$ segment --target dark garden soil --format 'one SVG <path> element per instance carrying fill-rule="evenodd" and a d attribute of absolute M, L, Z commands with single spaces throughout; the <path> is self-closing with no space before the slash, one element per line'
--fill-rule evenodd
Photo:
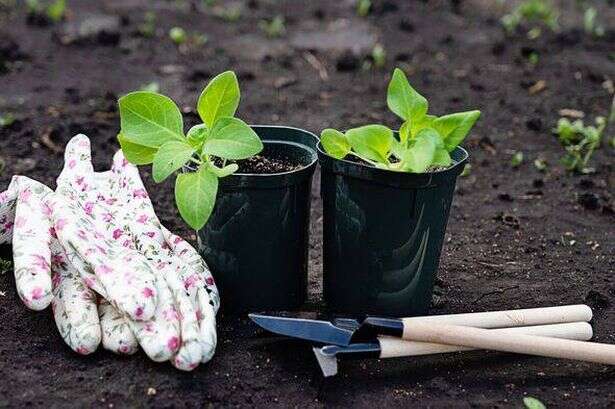
<path fill-rule="evenodd" d="M 345 128 L 376 121 L 399 125 L 385 107 L 386 83 L 394 66 L 404 67 L 412 84 L 429 99 L 434 114 L 472 109 L 482 109 L 482 118 L 465 144 L 470 153 L 471 172 L 459 181 L 445 240 L 432 314 L 582 303 L 589 303 L 596 311 L 593 323 L 596 341 L 615 343 L 615 155 L 607 149 L 600 149 L 591 161 L 597 173 L 583 176 L 568 175 L 558 164 L 562 151 L 551 131 L 562 108 L 585 111 L 587 119 L 607 114 L 615 78 L 615 13 L 604 1 L 597 1 L 606 36 L 595 39 L 583 33 L 580 13 L 566 0 L 561 33 L 545 33 L 534 41 L 521 34 L 506 40 L 497 19 L 503 14 L 494 1 L 410 1 L 374 0 L 373 13 L 366 18 L 356 17 L 353 1 L 274 2 L 263 0 L 223 4 L 243 7 L 241 19 L 230 23 L 183 1 L 112 0 L 90 1 L 69 0 L 69 21 L 54 25 L 28 24 L 24 11 L 0 5 L 0 115 L 13 114 L 15 122 L 0 129 L 0 154 L 7 164 L 0 178 L 0 190 L 6 188 L 12 174 L 25 174 L 53 186 L 62 165 L 62 148 L 72 135 L 82 131 L 92 139 L 96 169 L 105 169 L 118 146 L 115 137 L 120 123 L 115 103 L 119 95 L 154 82 L 185 109 L 187 126 L 198 122 L 193 106 L 208 77 L 229 68 L 238 72 L 243 96 L 238 114 L 248 123 L 293 125 L 316 132 L 326 127 Z M 88 357 L 76 356 L 61 340 L 50 313 L 26 310 L 16 295 L 12 272 L 0 274 L 0 407 L 196 407 L 223 406 L 294 407 L 521 407 L 524 395 L 536 396 L 551 407 L 615 407 L 615 369 L 606 366 L 498 353 L 468 353 L 384 361 L 343 362 L 339 376 L 324 382 L 307 343 L 271 338 L 248 322 L 247 317 L 219 316 L 219 345 L 215 359 L 191 373 L 181 373 L 168 364 L 154 364 L 141 353 L 126 359 L 101 350 Z M 313 188 L 310 260 L 309 301 L 304 310 L 321 309 L 322 210 L 317 171 Z M 194 241 L 195 235 L 179 218 L 173 204 L 172 182 L 154 185 L 148 167 L 141 170 L 159 215 L 170 229 Z M 175 25 L 205 33 L 209 42 L 197 50 L 178 50 L 165 33 Z M 286 16 L 286 33 L 279 39 L 268 39 L 257 29 L 259 20 L 280 14 Z M 388 53 L 385 70 L 364 70 L 362 64 L 377 40 Z M 155 38 L 138 35 L 147 9 L 157 12 Z M 513 170 L 509 159 L 516 150 L 524 152 L 525 161 Z M 548 169 L 541 173 L 532 163 L 536 159 L 547 160 Z M 525 58 L 534 51 L 539 57 L 535 68 Z M 10 258 L 10 248 L 4 246 L 1 255 Z"/>
<path fill-rule="evenodd" d="M 236 161 L 228 161 L 227 165 L 231 163 L 236 163 L 238 167 L 237 173 L 258 174 L 271 174 L 287 172 L 302 168 L 301 164 L 289 158 L 263 155 L 264 154 L 259 154 L 247 159 Z M 221 160 L 216 159 L 214 162 L 219 166 L 224 165 Z"/>

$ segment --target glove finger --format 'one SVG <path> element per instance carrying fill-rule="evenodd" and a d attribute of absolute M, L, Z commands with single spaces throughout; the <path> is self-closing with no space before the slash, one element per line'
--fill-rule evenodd
<path fill-rule="evenodd" d="M 95 186 L 94 179 L 94 171 L 91 159 L 91 145 L 88 137 L 82 134 L 78 134 L 69 141 L 66 146 L 64 156 L 64 166 L 57 180 L 57 186 L 71 186 L 76 189 L 83 192 L 89 190 Z"/>
<path fill-rule="evenodd" d="M 204 288 L 209 296 L 212 305 L 215 312 L 219 310 L 220 302 L 219 293 L 213 277 L 205 261 L 189 243 L 180 237 L 172 233 L 163 226 L 160 226 L 166 244 L 175 258 L 181 259 L 189 268 L 189 270 L 195 273 L 197 278 L 201 281 Z"/>
<path fill-rule="evenodd" d="M 199 330 L 200 334 L 199 338 L 201 343 L 202 351 L 201 363 L 205 363 L 212 359 L 215 353 L 217 342 L 216 319 L 216 312 L 205 289 L 200 288 L 197 295 L 198 303 L 197 315 L 199 322 Z"/>
<path fill-rule="evenodd" d="M 147 320 L 152 317 L 156 308 L 157 297 L 154 282 L 155 278 L 147 259 L 130 246 L 125 247 L 112 240 L 107 240 L 87 214 L 79 211 L 79 205 L 65 197 L 56 197 L 53 214 L 53 220 L 57 236 L 64 248 L 68 249 L 82 260 L 85 268 L 79 268 L 80 273 L 84 274 L 84 281 L 93 288 L 102 289 L 101 295 L 109 300 L 114 306 L 134 320 Z"/>
<path fill-rule="evenodd" d="M 165 262 L 166 265 L 160 272 L 167 283 L 171 292 L 180 317 L 181 341 L 179 349 L 173 358 L 172 363 L 176 368 L 183 370 L 192 370 L 199 364 L 202 356 L 202 351 L 196 310 L 190 295 L 180 279 L 181 272 L 179 271 L 182 267 L 178 265 L 173 265 Z"/>
<path fill-rule="evenodd" d="M 105 299 L 100 299 L 98 306 L 98 312 L 100 319 L 100 323 L 102 334 L 102 344 L 104 348 L 115 353 L 125 355 L 133 355 L 138 349 L 138 342 L 127 322 L 120 312 Z"/>
<path fill-rule="evenodd" d="M 21 176 L 14 176 L 10 185 L 15 185 L 14 190 L 18 192 L 16 201 L 12 240 L 13 244 L 13 251 L 14 271 L 17 291 L 24 304 L 34 310 L 42 310 L 50 304 L 52 297 L 51 268 L 50 266 L 51 256 L 50 248 L 51 238 L 50 222 L 45 201 L 48 194 L 52 192 L 47 186 L 28 178 Z"/>
<path fill-rule="evenodd" d="M 126 320 L 142 348 L 149 358 L 157 362 L 168 361 L 179 350 L 181 337 L 179 313 L 175 307 L 172 294 L 165 281 L 162 279 L 156 281 L 158 296 L 158 301 L 154 317 L 148 321 L 142 321 Z"/>
<path fill-rule="evenodd" d="M 52 310 L 57 327 L 64 341 L 76 352 L 83 355 L 90 354 L 96 350 L 101 340 L 101 330 L 96 303 L 96 296 L 89 288 L 84 285 L 79 275 L 67 259 L 58 242 L 52 243 L 53 255 L 52 259 L 53 291 Z"/>
<path fill-rule="evenodd" d="M 17 195 L 16 188 L 16 184 L 11 183 L 8 188 L 8 189 L 0 193 L 0 244 L 7 243 L 11 243 L 12 239 Z"/>

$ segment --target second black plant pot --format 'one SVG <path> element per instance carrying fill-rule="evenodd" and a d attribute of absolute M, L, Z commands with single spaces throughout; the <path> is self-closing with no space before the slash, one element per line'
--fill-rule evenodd
<path fill-rule="evenodd" d="M 229 312 L 239 312 L 278 309 L 290 310 L 300 306 L 305 300 L 307 292 L 307 276 L 311 183 L 317 160 L 316 146 L 318 139 L 311 133 L 300 129 L 280 126 L 251 126 L 263 141 L 264 149 L 261 154 L 270 157 L 282 157 L 301 165 L 297 170 L 273 174 L 235 174 L 221 179 L 216 202 L 213 212 L 205 227 L 197 232 L 200 252 L 212 271 L 221 294 L 222 310 Z"/>
<path fill-rule="evenodd" d="M 340 312 L 406 316 L 426 314 L 430 304 L 448 217 L 457 178 L 468 159 L 468 152 L 458 147 L 451 153 L 454 165 L 445 170 L 431 173 L 417 174 L 388 171 L 345 160 L 338 160 L 326 154 L 319 144 L 318 152 L 321 169 L 321 194 L 323 202 L 323 262 L 324 298 L 330 309 Z"/>

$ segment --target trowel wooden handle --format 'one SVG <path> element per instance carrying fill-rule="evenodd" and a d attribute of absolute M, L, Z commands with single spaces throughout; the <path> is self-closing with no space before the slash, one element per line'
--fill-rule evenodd
<path fill-rule="evenodd" d="M 402 338 L 408 340 L 462 346 L 475 348 L 557 358 L 570 359 L 604 364 L 615 365 L 615 345 L 569 340 L 522 334 L 513 335 L 485 329 L 445 324 L 436 324 L 417 322 L 404 327 Z"/>
<path fill-rule="evenodd" d="M 472 350 L 476 348 L 426 342 L 408 341 L 393 337 L 383 336 L 378 338 L 381 349 L 380 354 L 380 358 L 387 358 L 424 355 Z M 585 322 L 576 322 L 574 323 L 544 325 L 525 327 L 494 329 L 488 331 L 514 336 L 520 334 L 535 335 L 549 337 L 579 340 L 590 340 L 593 334 L 591 325 Z"/>
<path fill-rule="evenodd" d="M 402 319 L 404 326 L 419 322 L 424 323 L 460 325 L 464 326 L 482 328 L 498 328 L 513 327 L 575 322 L 590 321 L 592 317 L 592 311 L 590 307 L 586 305 L 569 305 L 563 306 L 488 312 L 471 313 L 405 318 Z"/>

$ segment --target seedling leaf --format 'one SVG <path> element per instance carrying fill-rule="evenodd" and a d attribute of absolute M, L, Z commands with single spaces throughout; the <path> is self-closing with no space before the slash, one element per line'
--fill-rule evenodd
<path fill-rule="evenodd" d="M 224 117 L 217 120 L 212 130 L 203 147 L 204 153 L 227 159 L 244 159 L 255 155 L 263 149 L 263 145 L 257 134 L 244 122 L 236 118 Z"/>
<path fill-rule="evenodd" d="M 212 79 L 200 95 L 197 105 L 197 109 L 200 116 L 203 121 L 209 128 L 213 128 L 217 119 L 221 117 L 233 117 L 239 104 L 240 96 L 240 91 L 238 81 L 234 72 L 230 71 L 226 71 L 218 75 Z"/>
<path fill-rule="evenodd" d="M 539 400 L 533 397 L 528 396 L 528 397 L 523 398 L 523 402 L 525 407 L 528 409 L 546 409 L 546 406 Z"/>
<path fill-rule="evenodd" d="M 122 133 L 119 133 L 117 136 L 119 143 L 125 158 L 130 162 L 136 165 L 144 165 L 152 163 L 157 150 L 158 149 L 136 144 L 128 140 L 124 137 Z"/>
<path fill-rule="evenodd" d="M 420 121 L 426 114 L 428 110 L 428 103 L 426 99 L 411 87 L 404 72 L 397 67 L 394 71 L 392 78 L 388 86 L 387 97 L 387 104 L 390 110 L 404 120 Z"/>
<path fill-rule="evenodd" d="M 450 152 L 454 150 L 465 138 L 480 116 L 480 111 L 474 109 L 473 111 L 461 112 L 442 116 L 434 120 L 432 124 L 433 128 L 442 136 L 446 149 Z"/>
<path fill-rule="evenodd" d="M 405 169 L 415 173 L 422 173 L 426 171 L 429 166 L 431 166 L 434 160 L 438 144 L 441 143 L 439 134 L 433 128 L 425 128 L 418 133 L 412 148 L 407 150 L 404 154 L 403 160 L 405 167 Z"/>
<path fill-rule="evenodd" d="M 239 168 L 238 164 L 233 163 L 226 166 L 222 168 L 220 168 L 213 166 L 210 168 L 213 173 L 215 173 L 218 178 L 222 178 L 230 175 L 236 172 Z"/>
<path fill-rule="evenodd" d="M 381 125 L 367 125 L 360 127 L 351 129 L 346 132 L 346 136 L 354 152 L 360 156 L 378 162 L 388 162 L 389 153 L 393 144 L 393 133 L 388 127 Z"/>
<path fill-rule="evenodd" d="M 350 153 L 351 147 L 346 137 L 343 133 L 336 130 L 328 128 L 321 132 L 321 142 L 326 152 L 330 155 L 338 159 L 342 159 L 343 158 Z"/>
<path fill-rule="evenodd" d="M 126 140 L 136 144 L 154 148 L 158 148 L 168 141 L 175 140 L 183 140 L 183 120 L 179 109 L 171 99 L 163 95 L 150 92 L 138 91 L 130 93 L 119 99 L 119 106 L 121 122 L 121 132 Z"/>
<path fill-rule="evenodd" d="M 186 141 L 169 141 L 160 147 L 153 160 L 152 172 L 154 181 L 158 183 L 161 182 L 188 162 L 195 152 L 194 148 Z"/>
<path fill-rule="evenodd" d="M 176 202 L 179 212 L 182 217 L 193 229 L 198 230 L 202 228 L 210 217 L 214 206 L 218 188 L 218 178 L 209 168 L 201 167 L 198 171 L 194 172 L 178 174 L 175 186 L 175 196 Z"/>

